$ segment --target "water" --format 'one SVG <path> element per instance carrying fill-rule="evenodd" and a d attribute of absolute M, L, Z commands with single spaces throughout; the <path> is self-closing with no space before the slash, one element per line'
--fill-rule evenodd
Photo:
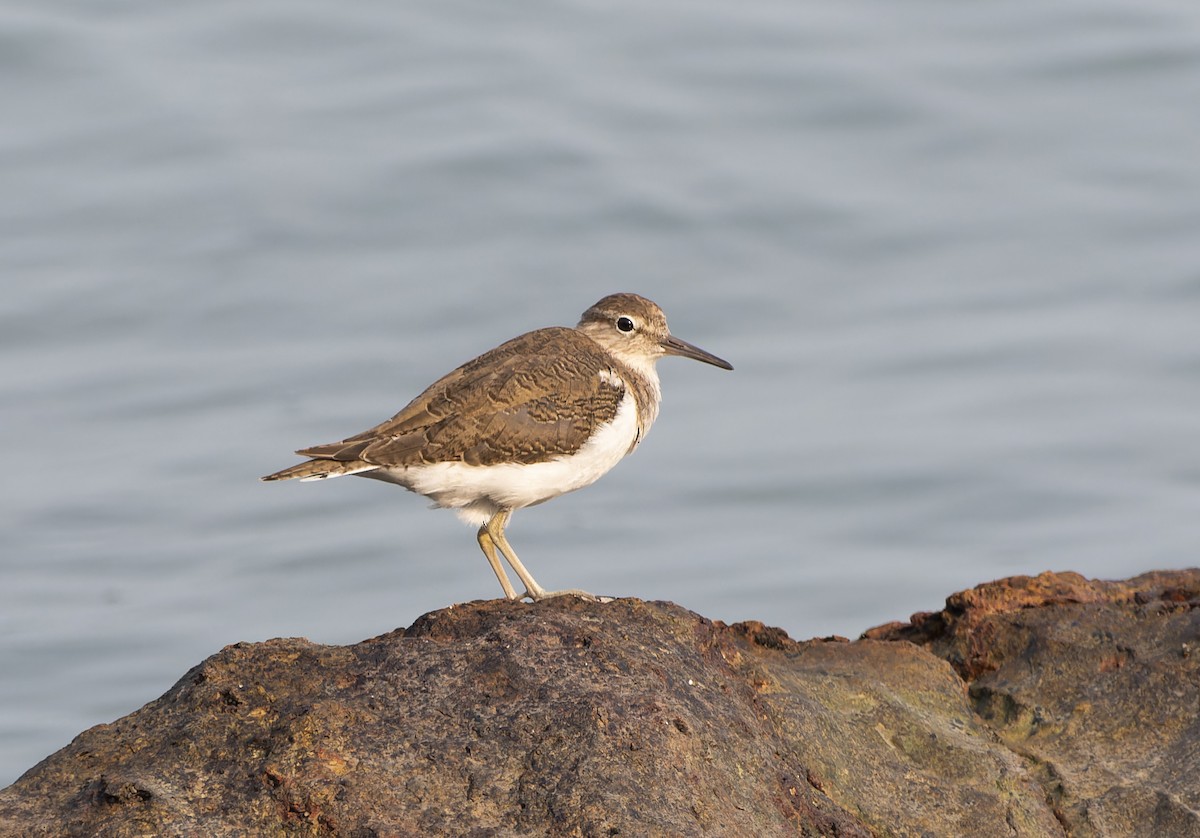
<path fill-rule="evenodd" d="M 0 11 L 0 399 L 6 467 L 0 489 L 0 785 L 90 726 L 135 710 L 224 643 L 292 635 L 345 644 L 406 624 L 425 611 L 499 591 L 467 528 L 406 492 L 367 480 L 264 486 L 255 477 L 294 462 L 290 449 L 344 437 L 388 416 L 439 374 L 521 330 L 575 321 L 584 307 L 610 291 L 635 290 L 662 303 L 677 334 L 733 361 L 733 374 L 673 358 L 660 364 L 666 400 L 660 421 L 640 451 L 591 489 L 515 515 L 510 537 L 542 584 L 674 600 L 715 619 L 760 619 L 800 636 L 847 634 L 939 604 L 947 593 L 999 576 L 1058 568 L 1106 578 L 1195 564 L 1200 528 L 1196 418 L 1200 413 L 1200 6 L 1183 2 L 837 3 L 536 4 L 439 3 L 416 9 L 379 3 L 79 3 L 10 0 Z"/>

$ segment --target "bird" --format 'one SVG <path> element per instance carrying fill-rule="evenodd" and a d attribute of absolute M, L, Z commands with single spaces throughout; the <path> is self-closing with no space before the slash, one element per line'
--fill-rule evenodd
<path fill-rule="evenodd" d="M 390 482 L 429 498 L 435 508 L 448 508 L 477 530 L 477 540 L 507 599 L 537 601 L 565 595 L 599 599 L 582 589 L 546 590 L 529 573 L 506 538 L 505 530 L 513 512 L 590 485 L 638 447 L 658 416 L 662 391 L 655 363 L 667 355 L 685 357 L 731 371 L 730 363 L 671 334 L 662 308 L 647 298 L 631 293 L 615 293 L 602 298 L 583 313 L 576 327 L 547 327 L 524 333 L 465 363 L 436 381 L 390 419 L 342 441 L 303 448 L 295 453 L 309 460 L 259 478 L 264 481 L 313 481 L 350 475 Z M 525 588 L 518 595 L 496 553 L 500 552 Z"/>

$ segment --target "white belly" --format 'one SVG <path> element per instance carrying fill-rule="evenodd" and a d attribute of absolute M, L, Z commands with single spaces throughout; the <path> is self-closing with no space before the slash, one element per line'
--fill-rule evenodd
<path fill-rule="evenodd" d="M 433 500 L 436 506 L 455 509 L 463 520 L 475 526 L 482 525 L 491 515 L 502 509 L 516 509 L 534 505 L 589 485 L 614 467 L 631 449 L 638 439 L 638 417 L 635 400 L 627 391 L 612 422 L 603 427 L 574 454 L 535 464 L 502 464 L 487 466 L 474 466 L 461 463 L 439 463 L 388 472 L 391 479 Z"/>

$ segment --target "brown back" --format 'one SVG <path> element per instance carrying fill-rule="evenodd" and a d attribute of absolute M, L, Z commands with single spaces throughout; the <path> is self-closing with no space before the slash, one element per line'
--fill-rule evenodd
<path fill-rule="evenodd" d="M 386 468 L 445 462 L 490 465 L 508 462 L 531 464 L 578 451 L 597 426 L 613 420 L 625 391 L 615 376 L 601 376 L 601 372 L 614 368 L 606 353 L 593 340 L 573 328 L 551 327 L 523 334 L 470 361 L 438 380 L 389 420 L 341 442 L 307 448 L 297 452 L 303 456 L 347 462 L 359 461 Z"/>

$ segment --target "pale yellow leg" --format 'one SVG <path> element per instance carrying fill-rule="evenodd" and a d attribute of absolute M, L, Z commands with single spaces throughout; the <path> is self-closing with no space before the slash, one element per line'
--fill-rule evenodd
<path fill-rule="evenodd" d="M 510 582 L 496 553 L 496 545 L 485 525 L 478 530 L 477 537 L 478 542 L 497 578 L 507 598 L 514 601 L 519 598 Z"/>
<path fill-rule="evenodd" d="M 499 548 L 504 557 L 525 586 L 526 590 L 521 598 L 527 597 L 534 601 L 565 595 L 573 595 L 592 600 L 600 599 L 585 591 L 574 589 L 555 591 L 547 591 L 540 586 L 521 562 L 505 537 L 504 530 L 511 515 L 511 510 L 501 510 L 491 517 L 481 530 L 481 534 L 485 531 L 495 547 Z M 481 535 L 481 547 L 483 543 Z"/>

